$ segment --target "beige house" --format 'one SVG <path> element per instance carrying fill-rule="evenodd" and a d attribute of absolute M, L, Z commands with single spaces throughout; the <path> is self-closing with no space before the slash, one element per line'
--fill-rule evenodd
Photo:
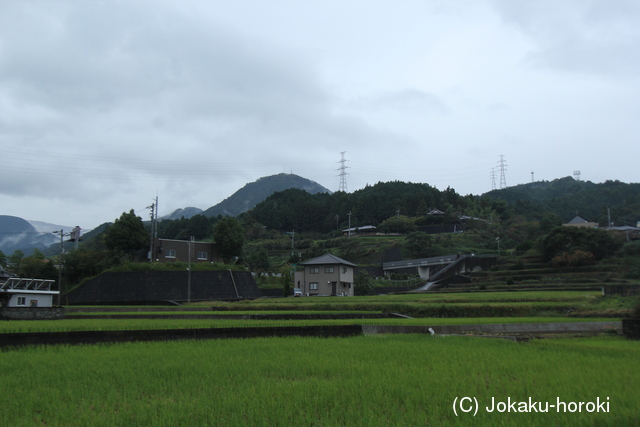
<path fill-rule="evenodd" d="M 327 296 L 331 295 L 336 296 L 354 296 L 354 270 L 357 266 L 336 256 L 329 254 L 321 256 L 298 264 L 304 269 L 295 273 L 294 283 L 294 287 L 302 289 L 302 294 L 306 296 Z"/>

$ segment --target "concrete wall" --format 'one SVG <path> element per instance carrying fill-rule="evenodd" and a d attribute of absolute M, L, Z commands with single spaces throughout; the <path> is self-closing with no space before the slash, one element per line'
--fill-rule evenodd
<path fill-rule="evenodd" d="M 503 324 L 459 325 L 421 326 L 362 325 L 364 334 L 379 334 L 383 333 L 400 334 L 413 334 L 418 333 L 425 334 L 429 334 L 429 328 L 433 329 L 435 333 L 444 335 L 453 334 L 480 333 L 493 334 L 548 333 L 556 333 L 603 332 L 614 329 L 617 331 L 622 331 L 622 322 L 618 321 L 610 321 L 606 322 L 570 322 L 548 323 L 525 323 Z"/>
<path fill-rule="evenodd" d="M 161 330 L 104 331 L 82 331 L 35 333 L 10 333 L 0 334 L 0 347 L 13 346 L 52 344 L 83 344 L 176 340 L 245 338 L 275 336 L 305 336 L 338 337 L 362 335 L 362 328 L 358 325 L 336 325 L 332 326 L 278 327 L 220 328 L 208 328 Z"/>
<path fill-rule="evenodd" d="M 4 307 L 0 309 L 0 319 L 7 320 L 53 320 L 62 319 L 64 316 L 64 307 L 39 307 L 35 308 L 27 307 Z"/>

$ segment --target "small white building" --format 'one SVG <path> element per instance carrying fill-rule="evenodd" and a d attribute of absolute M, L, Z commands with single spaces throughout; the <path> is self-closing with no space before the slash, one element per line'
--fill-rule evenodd
<path fill-rule="evenodd" d="M 22 278 L 10 277 L 5 282 L 0 284 L 0 306 L 9 307 L 53 307 L 54 303 L 54 296 L 59 295 L 59 290 L 54 290 L 55 284 L 54 280 Z"/>

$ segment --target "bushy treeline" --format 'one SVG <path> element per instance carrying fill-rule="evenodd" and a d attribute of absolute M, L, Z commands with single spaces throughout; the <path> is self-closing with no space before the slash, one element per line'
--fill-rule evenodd
<path fill-rule="evenodd" d="M 548 181 L 520 185 L 490 192 L 485 195 L 493 199 L 506 201 L 515 215 L 522 215 L 531 220 L 545 213 L 553 213 L 559 216 L 565 223 L 578 214 L 589 221 L 598 223 L 606 227 L 610 216 L 614 225 L 626 225 L 635 226 L 638 220 L 638 212 L 640 212 L 640 184 L 634 183 L 625 183 L 618 181 L 607 181 L 600 184 L 596 184 L 589 181 L 579 181 L 569 177 Z"/>
<path fill-rule="evenodd" d="M 458 195 L 452 188 L 441 191 L 428 185 L 395 181 L 376 184 L 351 193 L 338 192 L 331 194 L 322 193 L 312 195 L 301 190 L 292 189 L 274 194 L 247 213 L 258 222 L 272 229 L 325 233 L 346 228 L 368 225 L 378 226 L 389 218 L 399 215 L 410 217 L 424 216 L 432 210 L 437 209 L 443 212 L 448 220 L 456 220 L 460 214 L 485 217 L 489 220 L 494 213 L 496 217 L 506 215 L 507 203 L 497 200 Z"/>

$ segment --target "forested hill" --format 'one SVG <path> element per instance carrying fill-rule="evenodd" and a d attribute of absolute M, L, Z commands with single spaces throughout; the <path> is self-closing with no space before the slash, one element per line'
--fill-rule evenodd
<path fill-rule="evenodd" d="M 565 222 L 570 220 L 577 214 L 590 221 L 599 223 L 604 226 L 607 224 L 609 210 L 614 225 L 630 225 L 635 226 L 640 217 L 640 184 L 636 183 L 629 184 L 618 181 L 608 181 L 598 184 L 588 181 L 578 181 L 570 177 L 549 181 L 543 181 L 520 185 L 492 191 L 483 195 L 495 200 L 505 200 L 512 208 L 514 214 L 524 216 L 531 220 L 545 213 L 555 213 Z"/>
<path fill-rule="evenodd" d="M 202 214 L 207 217 L 215 217 L 219 215 L 228 216 L 236 216 L 252 208 L 272 194 L 281 191 L 292 188 L 300 189 L 312 194 L 319 193 L 329 193 L 329 190 L 315 182 L 297 175 L 281 173 L 276 175 L 261 178 L 254 182 L 247 184 L 232 195 L 218 204 L 205 210 Z"/>
<path fill-rule="evenodd" d="M 607 208 L 611 209 L 611 218 L 614 225 L 636 225 L 640 211 L 640 184 L 628 184 L 610 180 L 601 184 L 577 181 L 570 177 L 548 182 L 541 182 L 517 186 L 488 193 L 482 196 L 461 196 L 451 188 L 441 191 L 426 184 L 398 182 L 379 183 L 351 193 L 317 194 L 313 195 L 299 190 L 288 190 L 274 194 L 248 212 L 253 219 L 269 228 L 284 231 L 311 231 L 324 233 L 346 228 L 348 224 L 348 213 L 351 212 L 351 226 L 378 225 L 385 220 L 398 214 L 410 217 L 422 217 L 426 223 L 437 218 L 425 216 L 431 209 L 437 209 L 445 213 L 443 221 L 456 221 L 460 215 L 484 219 L 507 221 L 517 216 L 521 216 L 530 221 L 540 221 L 545 215 L 554 214 L 559 222 L 569 222 L 577 213 L 590 221 L 598 222 L 605 227 L 607 223 Z"/>
<path fill-rule="evenodd" d="M 397 214 L 414 217 L 425 216 L 432 208 L 447 212 L 451 218 L 455 218 L 456 213 L 471 207 L 481 209 L 481 203 L 476 201 L 471 197 L 462 197 L 451 189 L 441 191 L 426 184 L 397 182 L 379 183 L 351 193 L 338 192 L 331 194 L 311 194 L 298 190 L 288 190 L 274 194 L 248 212 L 252 218 L 269 228 L 280 230 L 312 231 L 324 233 L 348 227 L 349 221 L 348 213 L 351 212 L 351 226 L 378 225 L 383 221 Z M 488 206 L 492 204 L 491 200 L 487 199 Z M 490 209 L 485 213 L 490 216 Z M 473 209 L 476 214 L 478 209 Z"/>

